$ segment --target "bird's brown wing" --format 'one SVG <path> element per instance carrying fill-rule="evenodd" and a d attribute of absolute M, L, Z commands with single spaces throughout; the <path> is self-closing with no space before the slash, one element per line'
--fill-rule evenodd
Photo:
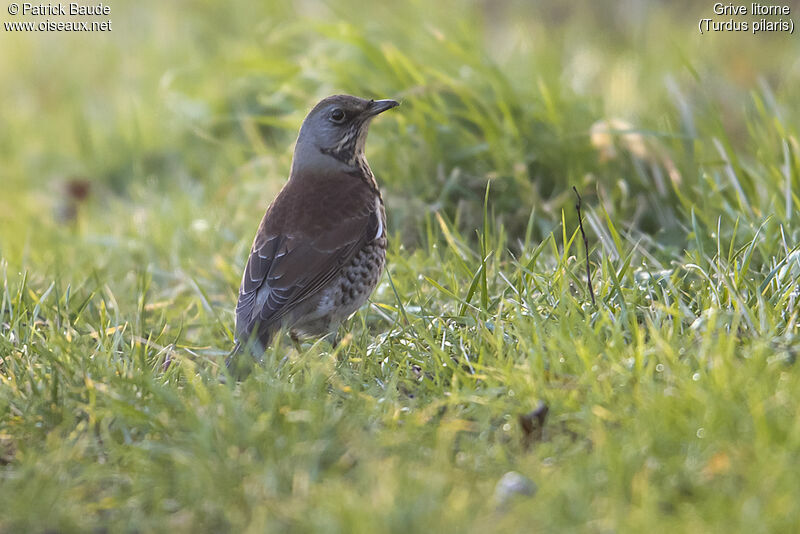
<path fill-rule="evenodd" d="M 345 188 L 327 198 L 326 202 L 316 205 L 308 202 L 300 204 L 303 211 L 299 214 L 280 195 L 268 210 L 261 224 L 243 274 L 236 311 L 237 336 L 241 342 L 251 336 L 254 327 L 258 326 L 258 338 L 265 347 L 273 331 L 277 329 L 283 317 L 325 287 L 367 242 L 374 239 L 381 223 L 374 194 Z M 335 203 L 338 196 L 347 194 L 351 194 L 345 199 L 345 205 Z M 326 205 L 336 206 L 333 212 Z M 290 218 L 295 224 L 287 223 Z"/>

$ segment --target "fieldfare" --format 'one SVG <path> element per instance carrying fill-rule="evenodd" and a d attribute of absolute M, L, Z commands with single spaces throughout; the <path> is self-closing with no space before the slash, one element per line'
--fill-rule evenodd
<path fill-rule="evenodd" d="M 381 194 L 364 152 L 369 123 L 375 116 L 398 105 L 395 100 L 369 100 L 347 95 L 336 95 L 325 98 L 314 107 L 303 122 L 296 143 L 289 179 L 268 208 L 259 226 L 242 278 L 236 310 L 236 350 L 251 342 L 255 351 L 263 352 L 278 329 L 287 328 L 295 341 L 300 336 L 320 336 L 334 333 L 342 321 L 363 305 L 376 286 L 384 268 L 386 247 L 385 212 Z"/>

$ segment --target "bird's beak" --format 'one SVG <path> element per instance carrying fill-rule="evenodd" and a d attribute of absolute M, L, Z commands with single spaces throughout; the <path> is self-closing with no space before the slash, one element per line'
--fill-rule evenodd
<path fill-rule="evenodd" d="M 385 111 L 398 106 L 399 102 L 389 99 L 385 99 L 381 100 L 373 100 L 369 103 L 367 108 L 365 112 L 366 115 L 371 117 L 379 114 Z"/>

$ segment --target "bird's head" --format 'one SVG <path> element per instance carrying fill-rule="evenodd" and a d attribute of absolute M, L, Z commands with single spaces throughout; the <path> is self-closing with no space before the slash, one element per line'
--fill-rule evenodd
<path fill-rule="evenodd" d="M 396 100 L 368 100 L 348 95 L 335 95 L 326 98 L 319 102 L 306 117 L 301 127 L 296 146 L 293 165 L 295 169 L 300 165 L 304 166 L 312 164 L 330 165 L 332 158 L 348 166 L 354 166 L 363 155 L 368 130 L 371 119 L 382 112 L 400 105 Z"/>

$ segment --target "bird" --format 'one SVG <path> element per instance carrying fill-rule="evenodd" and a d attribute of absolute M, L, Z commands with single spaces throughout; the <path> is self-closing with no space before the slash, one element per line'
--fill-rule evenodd
<path fill-rule="evenodd" d="M 394 99 L 370 100 L 349 95 L 333 95 L 323 99 L 308 113 L 301 126 L 296 142 L 288 180 L 267 209 L 257 230 L 242 277 L 235 314 L 235 344 L 232 355 L 247 347 L 256 355 L 263 354 L 275 334 L 282 329 L 288 330 L 296 345 L 300 338 L 334 336 L 340 324 L 363 305 L 376 287 L 384 269 L 387 242 L 385 206 L 379 187 L 365 156 L 365 144 L 370 123 L 375 116 L 399 105 Z"/>

